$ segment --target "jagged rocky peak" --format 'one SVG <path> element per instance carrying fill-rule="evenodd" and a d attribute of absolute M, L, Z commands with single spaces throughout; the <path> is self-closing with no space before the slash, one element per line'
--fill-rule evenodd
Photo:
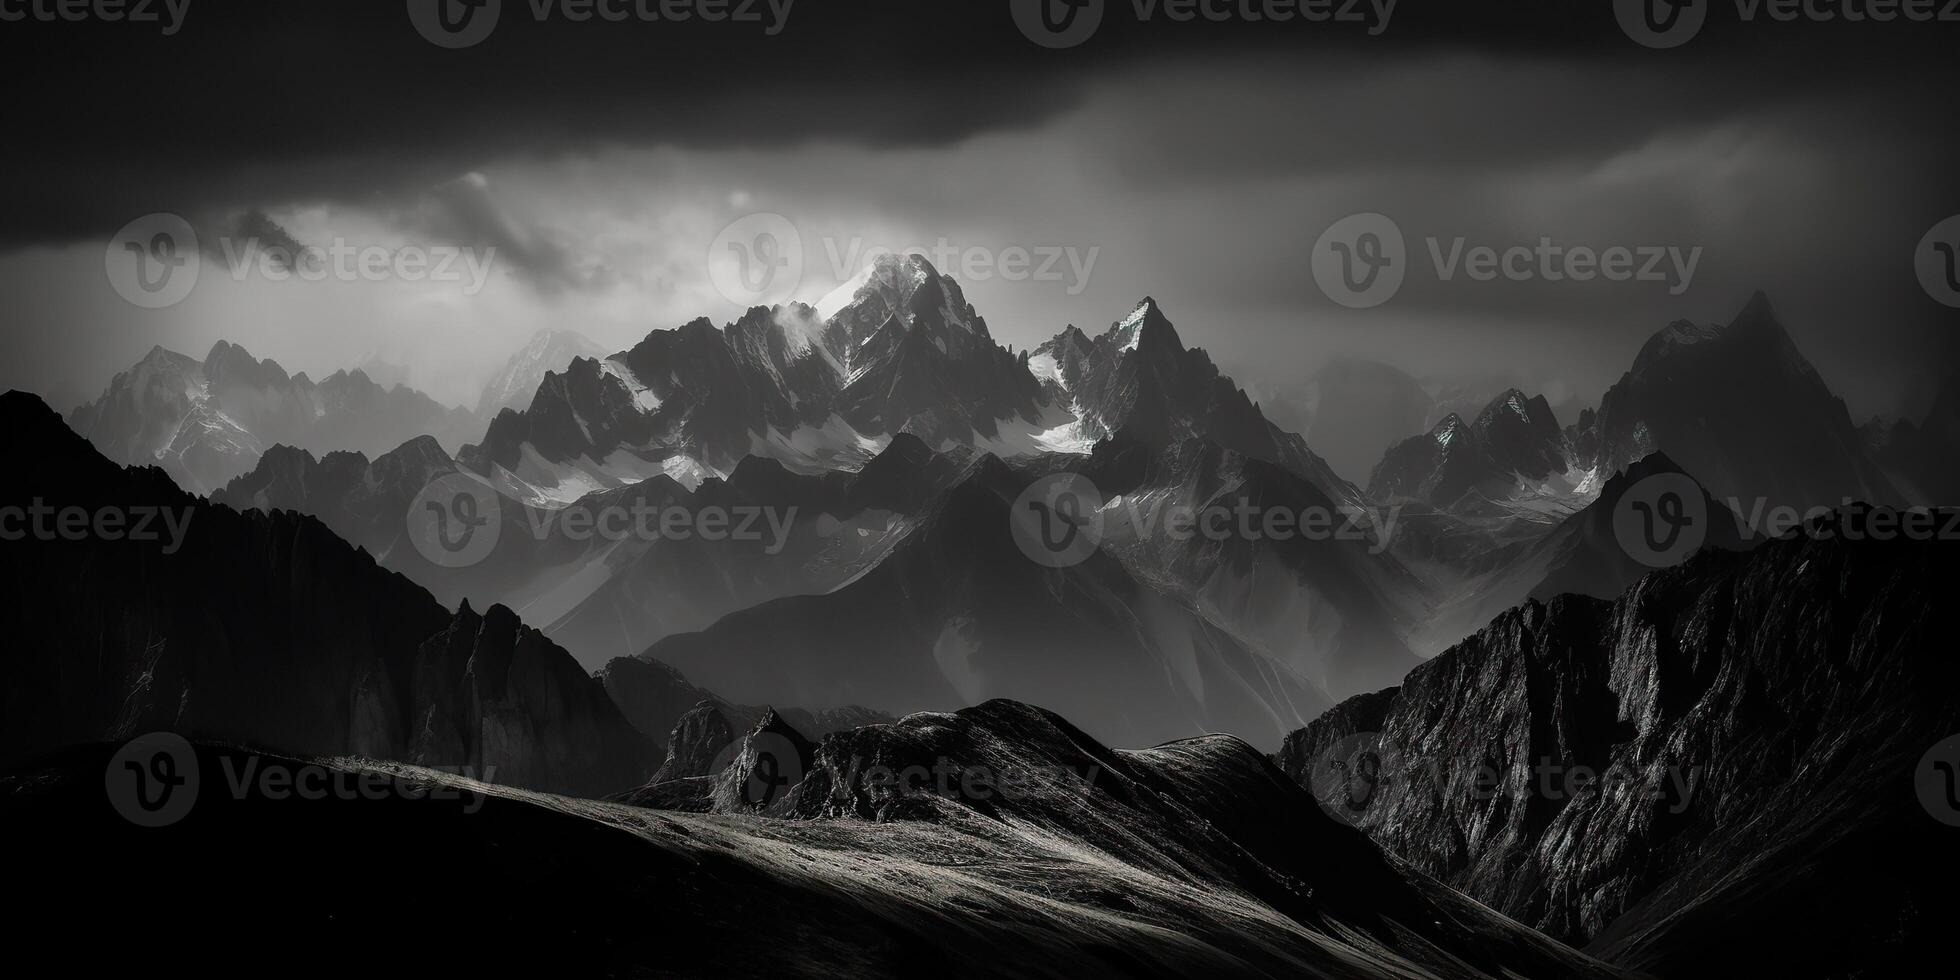
<path fill-rule="evenodd" d="M 493 418 L 505 408 L 522 410 L 527 407 L 547 373 L 563 369 L 579 357 L 602 358 L 608 353 L 592 341 L 576 331 L 547 327 L 536 332 L 521 349 L 512 354 L 500 371 L 487 382 L 477 402 L 476 411 L 481 418 Z"/>
<path fill-rule="evenodd" d="M 818 746 L 790 724 L 772 708 L 767 708 L 753 726 L 734 743 L 735 747 L 724 767 L 714 774 L 710 808 L 719 813 L 787 812 L 789 792 L 809 770 Z"/>
<path fill-rule="evenodd" d="M 203 363 L 203 370 L 208 380 L 215 386 L 238 386 L 264 389 L 287 386 L 295 380 L 275 361 L 269 358 L 257 359 L 242 346 L 220 340 L 215 343 Z"/>
<path fill-rule="evenodd" d="M 1598 472 L 1619 471 L 1655 449 L 1665 451 L 1722 498 L 1767 499 L 1771 504 L 1806 508 L 1833 505 L 1847 498 L 1895 504 L 1903 498 L 1878 466 L 1843 403 L 1831 390 L 1779 321 L 1767 297 L 1758 292 L 1726 326 L 1707 327 L 1677 322 L 1650 338 L 1629 372 L 1604 395 L 1598 414 L 1572 434 L 1572 443 L 1586 454 L 1580 465 Z"/>
<path fill-rule="evenodd" d="M 1142 351 L 1175 357 L 1184 354 L 1185 348 L 1173 327 L 1153 297 L 1145 297 L 1128 316 L 1112 325 L 1106 335 L 1118 351 Z"/>
<path fill-rule="evenodd" d="M 1553 409 L 1542 395 L 1533 398 L 1514 386 L 1493 399 L 1469 422 L 1453 411 L 1423 435 L 1409 438 L 1392 446 L 1371 474 L 1369 494 L 1379 501 L 1415 501 L 1446 508 L 1509 495 L 1523 481 L 1542 481 L 1569 468 L 1566 434 L 1559 428 Z"/>
<path fill-rule="evenodd" d="M 712 775 L 714 764 L 719 754 L 734 740 L 735 732 L 717 702 L 705 699 L 680 717 L 667 737 L 667 757 L 651 779 L 651 784 Z"/>

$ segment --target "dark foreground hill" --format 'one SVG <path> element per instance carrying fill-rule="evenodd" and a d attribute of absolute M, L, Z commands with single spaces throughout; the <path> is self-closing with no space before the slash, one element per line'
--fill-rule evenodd
<path fill-rule="evenodd" d="M 953 715 L 925 715 L 827 740 L 801 790 L 780 800 L 803 819 L 678 814 L 483 786 L 404 767 L 316 764 L 201 747 L 168 770 L 180 778 L 195 768 L 196 797 L 177 822 L 142 828 L 120 816 L 104 787 L 129 786 L 108 745 L 71 750 L 0 779 L 0 821 L 33 846 L 11 863 L 11 886 L 36 897 L 10 926 L 62 946 L 69 962 L 95 970 L 144 968 L 166 943 L 173 959 L 197 958 L 211 975 L 405 974 L 473 968 L 560 976 L 823 977 L 1604 977 L 1620 976 L 1386 860 L 1360 834 L 1333 822 L 1252 748 L 1232 738 L 1206 738 L 1134 753 L 1108 751 L 1051 714 L 999 701 Z M 944 767 L 954 789 L 868 790 L 862 807 L 848 787 L 880 765 Z M 300 785 L 366 787 L 303 799 L 276 791 L 290 772 Z M 128 941 L 68 942 L 84 919 L 86 931 L 134 929 Z M 987 800 L 973 786 L 985 776 L 1002 788 Z M 104 909 L 116 926 L 77 910 Z"/>

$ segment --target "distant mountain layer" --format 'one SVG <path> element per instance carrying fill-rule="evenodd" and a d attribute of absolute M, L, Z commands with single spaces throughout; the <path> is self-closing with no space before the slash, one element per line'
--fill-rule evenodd
<path fill-rule="evenodd" d="M 1294 671 L 1204 619 L 1184 599 L 1138 579 L 1107 552 L 1093 552 L 1072 568 L 1044 568 L 1022 553 L 1009 534 L 1011 505 L 1031 481 L 991 456 L 982 456 L 931 504 L 914 529 L 875 567 L 829 594 L 782 598 L 730 615 L 701 632 L 671 636 L 653 645 L 646 653 L 732 699 L 822 707 L 857 703 L 891 710 L 952 709 L 999 697 L 1038 699 L 1077 718 L 1100 737 L 1119 744 L 1142 745 L 1203 731 L 1230 731 L 1270 743 L 1329 704 L 1327 697 Z"/>
<path fill-rule="evenodd" d="M 1846 408 L 1791 340 L 1765 296 L 1758 293 L 1726 327 L 1704 327 L 1681 321 L 1656 334 L 1640 352 L 1631 370 L 1605 394 L 1598 412 L 1584 415 L 1571 433 L 1580 458 L 1601 473 L 1615 472 L 1659 450 L 1702 481 L 1718 499 L 1765 500 L 1770 506 L 1835 507 L 1850 499 L 1883 504 L 1903 503 L 1901 495 L 1873 461 Z"/>
<path fill-rule="evenodd" d="M 1956 667 L 1939 607 L 1960 583 L 1960 554 L 1949 541 L 1863 539 L 1888 519 L 1860 510 L 1745 555 L 1714 552 L 1646 578 L 1615 602 L 1569 596 L 1527 604 L 1409 675 L 1400 688 L 1354 700 L 1289 738 L 1278 764 L 1397 855 L 1501 911 L 1627 967 L 1665 976 L 1762 975 L 1809 977 L 1900 975 L 1944 947 L 1957 904 L 1952 884 L 1960 859 L 1947 828 L 1922 808 L 1914 775 L 1928 749 L 1960 729 Z"/>
<path fill-rule="evenodd" d="M 1480 499 L 1509 497 L 1522 485 L 1563 475 L 1570 466 L 1565 438 L 1547 401 L 1512 388 L 1492 401 L 1470 423 L 1452 413 L 1428 433 L 1396 444 L 1372 474 L 1368 495 L 1379 502 L 1418 501 L 1435 507 L 1450 508 Z"/>
<path fill-rule="evenodd" d="M 257 962 L 289 959 L 294 935 L 415 933 L 442 936 L 494 935 L 497 970 L 568 975 L 1128 978 L 1245 977 L 1443 978 L 1552 977 L 1597 980 L 1621 976 L 1388 861 L 1360 835 L 1333 822 L 1254 750 L 1231 738 L 1205 738 L 1134 753 L 1111 752 L 1054 715 L 999 701 L 953 715 L 924 715 L 825 739 L 794 789 L 774 800 L 796 819 L 706 817 L 481 787 L 420 771 L 333 763 L 329 771 L 389 788 L 419 781 L 421 792 L 276 799 L 268 792 L 306 764 L 202 746 L 194 762 L 207 777 L 188 818 L 163 828 L 140 828 L 115 815 L 103 791 L 109 748 L 81 748 L 0 780 L 0 820 L 33 845 L 11 862 L 10 882 L 40 897 L 16 915 L 16 928 L 54 936 L 101 883 L 136 866 L 172 885 L 172 900 L 148 907 L 145 921 L 165 936 L 207 936 L 211 916 L 249 894 L 265 927 L 226 929 L 227 954 Z M 454 899 L 432 900 L 428 888 L 383 886 L 361 873 L 294 874 L 290 863 L 260 859 L 289 851 L 304 840 L 308 859 L 339 870 L 374 866 L 378 855 L 412 855 Z M 104 944 L 86 953 L 89 963 L 112 969 L 148 961 L 132 945 Z M 225 793 L 222 774 L 247 769 L 271 775 Z M 302 959 L 288 972 L 325 974 L 346 964 Z"/>
<path fill-rule="evenodd" d="M 524 348 L 513 354 L 500 371 L 485 385 L 475 408 L 477 416 L 487 422 L 506 409 L 520 410 L 526 409 L 549 373 L 565 371 L 578 358 L 603 358 L 609 353 L 582 335 L 572 331 L 547 329 L 536 332 Z"/>
<path fill-rule="evenodd" d="M 244 348 L 220 341 L 202 362 L 157 347 L 131 370 L 118 375 L 100 398 L 71 412 L 68 422 L 103 454 L 118 463 L 161 466 L 184 490 L 207 495 L 254 468 L 265 451 L 280 444 L 323 453 L 345 449 L 378 455 L 424 435 L 455 447 L 468 438 L 475 423 L 469 412 L 443 406 L 411 388 L 379 386 L 360 371 L 337 373 L 317 383 L 303 373 L 292 377 L 272 360 L 256 360 Z"/>

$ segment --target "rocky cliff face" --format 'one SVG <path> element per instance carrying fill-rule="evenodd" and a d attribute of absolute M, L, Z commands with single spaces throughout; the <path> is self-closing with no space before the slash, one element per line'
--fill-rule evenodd
<path fill-rule="evenodd" d="M 1277 762 L 1328 806 L 1409 862 L 1517 919 L 1629 965 L 1667 975 L 1705 975 L 1772 964 L 1781 976 L 1885 975 L 1938 942 L 1960 852 L 1916 800 L 1913 772 L 1928 748 L 1960 728 L 1960 705 L 1950 696 L 1960 671 L 1947 654 L 1937 604 L 1960 584 L 1960 562 L 1950 541 L 1858 540 L 1894 519 L 1860 511 L 1747 554 L 1710 553 L 1648 577 L 1615 602 L 1569 596 L 1525 605 L 1408 676 L 1399 689 L 1349 703 L 1289 738 Z"/>
<path fill-rule="evenodd" d="M 356 754 L 436 765 L 497 767 L 497 778 L 520 786 L 599 793 L 635 784 L 652 767 L 651 748 L 569 656 L 505 610 L 447 612 L 424 591 L 337 538 L 319 521 L 289 513 L 243 514 L 184 495 L 156 469 L 123 469 L 101 458 L 32 396 L 0 396 L 0 416 L 38 465 L 18 472 L 0 488 L 0 505 L 125 516 L 122 533 L 33 534 L 0 550 L 0 585 L 6 594 L 5 619 L 19 646 L 0 668 L 0 740 L 12 755 L 159 730 L 308 754 Z M 163 517 L 148 522 L 157 540 L 132 540 L 136 521 L 156 512 L 173 516 L 182 533 L 170 532 Z"/>

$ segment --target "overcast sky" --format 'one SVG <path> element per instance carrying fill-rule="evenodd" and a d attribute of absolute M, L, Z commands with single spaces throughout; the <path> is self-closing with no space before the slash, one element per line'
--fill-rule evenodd
<path fill-rule="evenodd" d="M 1001 342 L 1027 348 L 1072 322 L 1096 332 L 1151 294 L 1186 336 L 1261 387 L 1282 386 L 1335 354 L 1380 358 L 1427 377 L 1510 371 L 1591 401 L 1626 368 L 1645 337 L 1674 319 L 1724 321 L 1759 287 L 1856 415 L 1920 409 L 1936 377 L 1956 364 L 1958 317 L 1919 288 L 1912 253 L 1932 225 L 1960 211 L 1952 102 L 1960 24 L 1742 24 L 1726 3 L 1683 48 L 1657 52 L 1626 38 L 1607 4 L 1402 2 L 1378 37 L 1361 24 L 1139 23 L 1129 0 L 1110 3 L 1100 31 L 1076 49 L 1048 50 L 1018 32 L 1006 1 L 799 0 L 773 37 L 764 24 L 533 22 L 529 0 L 509 0 L 492 35 L 467 50 L 443 50 L 417 34 L 400 0 L 314 5 L 194 1 L 173 37 L 141 24 L 0 23 L 10 151 L 0 166 L 0 386 L 91 395 L 156 343 L 200 356 L 219 338 L 318 376 L 374 356 L 408 365 L 413 382 L 446 401 L 469 405 L 486 374 L 539 327 L 573 328 L 614 349 L 701 315 L 725 322 L 740 311 L 708 274 L 720 231 L 752 212 L 780 213 L 795 227 L 805 268 L 794 297 L 817 302 L 875 248 L 951 247 L 993 260 L 1056 255 L 1047 278 L 951 267 Z M 1429 251 L 1538 244 L 1700 250 L 1692 280 L 1652 282 L 1441 281 Z M 307 245 L 466 247 L 489 259 L 485 282 L 283 281 L 228 266 L 246 236 Z M 159 311 L 125 303 L 105 275 L 105 252 L 127 221 L 156 212 L 180 213 L 198 229 L 204 262 L 189 298 Z M 1408 240 L 1407 281 L 1385 305 L 1355 311 L 1331 301 L 1315 283 L 1310 252 L 1328 225 L 1362 211 L 1390 216 Z"/>

